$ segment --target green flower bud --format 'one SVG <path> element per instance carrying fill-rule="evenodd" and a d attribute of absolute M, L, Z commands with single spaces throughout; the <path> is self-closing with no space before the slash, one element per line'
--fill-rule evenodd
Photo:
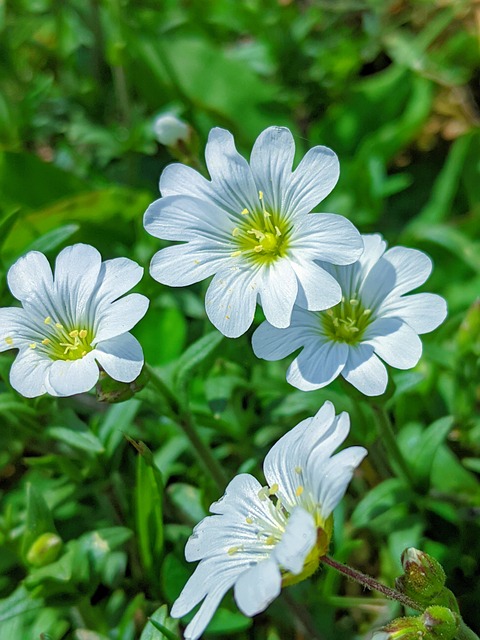
<path fill-rule="evenodd" d="M 421 604 L 430 604 L 432 599 L 436 596 L 443 590 L 446 578 L 443 568 L 437 560 L 431 556 L 419 550 L 412 547 L 405 550 L 402 555 L 401 559 L 405 574 L 396 579 L 396 587 L 411 598 Z"/>
<path fill-rule="evenodd" d="M 43 533 L 32 544 L 27 553 L 26 558 L 29 564 L 35 567 L 41 567 L 50 564 L 56 560 L 60 552 L 63 543 L 60 537 L 54 533 Z"/>
<path fill-rule="evenodd" d="M 143 368 L 140 374 L 132 383 L 125 383 L 114 380 L 103 371 L 100 374 L 99 380 L 96 387 L 97 400 L 100 402 L 117 403 L 125 401 L 131 398 L 145 386 L 148 381 L 149 376 L 146 370 Z"/>
<path fill-rule="evenodd" d="M 372 640 L 422 640 L 425 632 L 425 627 L 421 618 L 411 616 L 413 617 L 406 617 L 398 618 L 383 627 L 378 631 L 374 633 Z"/>
<path fill-rule="evenodd" d="M 445 607 L 434 605 L 429 607 L 428 607 L 422 615 L 422 619 L 429 638 L 441 640 L 452 640 L 456 635 L 460 621 L 458 615 Z"/>

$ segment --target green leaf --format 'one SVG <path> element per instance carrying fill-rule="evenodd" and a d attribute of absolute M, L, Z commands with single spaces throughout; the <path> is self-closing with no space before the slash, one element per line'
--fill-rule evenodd
<path fill-rule="evenodd" d="M 44 234 L 34 241 L 21 252 L 25 253 L 29 251 L 39 251 L 43 253 L 48 253 L 56 249 L 78 231 L 80 227 L 78 224 L 68 224 L 56 228 Z"/>
<path fill-rule="evenodd" d="M 168 619 L 167 612 L 167 605 L 162 605 L 150 616 L 146 625 L 140 637 L 140 640 L 163 640 L 164 637 L 168 640 L 179 640 L 179 636 L 166 626 L 168 624 L 173 625 L 172 621 Z M 159 631 L 160 635 L 155 631 L 155 629 Z"/>
<path fill-rule="evenodd" d="M 154 461 L 151 452 L 141 441 L 135 445 L 140 455 L 137 456 L 135 495 L 135 519 L 139 550 L 143 566 L 152 583 L 158 587 L 158 573 L 157 569 L 163 550 L 163 483 L 161 473 Z"/>
<path fill-rule="evenodd" d="M 400 479 L 392 478 L 384 481 L 369 491 L 357 505 L 352 515 L 352 522 L 355 527 L 362 527 L 375 526 L 375 520 L 385 515 L 391 509 L 399 503 L 405 503 L 407 490 L 405 485 Z"/>
<path fill-rule="evenodd" d="M 36 487 L 32 484 L 28 483 L 26 489 L 27 493 L 26 502 L 27 503 L 26 514 L 25 530 L 22 541 L 22 556 L 26 559 L 29 550 L 33 543 L 44 533 L 56 533 L 56 529 L 53 520 L 52 515 L 42 495 Z"/>
<path fill-rule="evenodd" d="M 176 386 L 180 393 L 184 391 L 190 378 L 198 367 L 212 354 L 222 341 L 224 336 L 216 330 L 207 334 L 198 340 L 186 350 L 177 362 L 175 380 Z"/>
<path fill-rule="evenodd" d="M 408 454 L 408 459 L 415 478 L 424 486 L 428 484 L 435 456 L 439 447 L 453 427 L 454 421 L 454 416 L 445 416 L 434 422 L 422 433 L 414 451 L 405 451 L 404 454 Z"/>
<path fill-rule="evenodd" d="M 91 453 L 97 454 L 104 452 L 104 447 L 98 438 L 86 428 L 83 431 L 70 429 L 65 427 L 58 427 L 54 426 L 48 428 L 46 431 L 47 435 L 60 441 L 65 443 L 74 448 Z"/>
<path fill-rule="evenodd" d="M 23 586 L 20 586 L 8 597 L 0 601 L 0 623 L 20 615 L 28 611 L 43 608 L 43 600 L 35 597 Z"/>

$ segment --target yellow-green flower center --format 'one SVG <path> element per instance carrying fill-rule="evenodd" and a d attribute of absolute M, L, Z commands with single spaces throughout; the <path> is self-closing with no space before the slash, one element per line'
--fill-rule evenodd
<path fill-rule="evenodd" d="M 330 339 L 339 342 L 343 342 L 349 344 L 355 344 L 361 341 L 367 327 L 372 322 L 371 310 L 365 308 L 357 298 L 354 296 L 348 299 L 343 297 L 341 302 L 334 307 L 320 314 L 322 328 Z"/>
<path fill-rule="evenodd" d="M 30 349 L 38 349 L 44 352 L 53 360 L 59 360 L 72 361 L 82 358 L 94 348 L 91 345 L 94 339 L 93 331 L 88 327 L 67 327 L 59 322 L 54 322 L 50 316 L 44 319 L 44 326 L 41 331 L 46 336 L 39 342 L 33 342 L 29 344 Z"/>
<path fill-rule="evenodd" d="M 242 222 L 232 230 L 232 234 L 237 248 L 231 255 L 235 257 L 244 255 L 255 261 L 262 263 L 269 263 L 285 255 L 288 246 L 289 226 L 287 222 L 281 218 L 278 213 L 267 211 L 264 201 L 263 192 L 259 191 L 259 198 L 261 209 L 254 211 L 244 210 L 240 213 L 243 217 Z"/>

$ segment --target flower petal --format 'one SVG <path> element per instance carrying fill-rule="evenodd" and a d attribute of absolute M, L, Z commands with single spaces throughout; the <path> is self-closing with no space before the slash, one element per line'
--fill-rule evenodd
<path fill-rule="evenodd" d="M 182 195 L 189 195 L 198 198 L 209 198 L 211 194 L 211 183 L 200 174 L 199 172 L 188 166 L 180 163 L 173 163 L 164 168 L 160 180 L 160 190 L 163 197 Z"/>
<path fill-rule="evenodd" d="M 135 262 L 127 258 L 121 257 L 102 262 L 97 282 L 95 293 L 95 297 L 96 301 L 103 303 L 111 302 L 123 295 L 137 284 L 141 279 L 143 275 L 144 269 Z"/>
<path fill-rule="evenodd" d="M 192 241 L 185 244 L 176 245 L 160 250 L 153 256 L 150 267 L 150 275 L 160 283 L 170 286 L 187 286 L 211 276 L 224 266 L 226 261 L 234 262 L 229 252 L 221 247 L 214 247 Z"/>
<path fill-rule="evenodd" d="M 337 182 L 339 175 L 339 165 L 337 156 L 331 149 L 321 146 L 316 146 L 309 150 L 293 173 L 284 197 L 284 210 L 293 212 L 297 215 L 303 213 L 308 213 L 331 192 Z"/>
<path fill-rule="evenodd" d="M 201 600 L 205 598 L 199 610 L 185 629 L 184 640 L 196 640 L 200 637 L 207 626 L 228 589 L 232 587 L 238 576 L 248 568 L 243 565 L 234 563 L 226 553 L 223 558 L 210 558 L 200 563 L 172 607 L 170 615 L 175 618 L 182 617 L 197 605 Z"/>
<path fill-rule="evenodd" d="M 302 330 L 292 326 L 285 329 L 279 329 L 264 321 L 256 330 L 253 334 L 252 339 L 252 347 L 254 352 L 257 357 L 272 361 L 281 359 L 289 355 L 304 344 L 304 336 Z"/>
<path fill-rule="evenodd" d="M 257 270 L 239 265 L 228 269 L 223 269 L 215 275 L 207 291 L 205 300 L 206 312 L 210 320 L 219 331 L 228 337 L 235 338 L 245 333 L 253 321 L 259 287 L 261 280 Z"/>
<path fill-rule="evenodd" d="M 0 308 L 0 352 L 15 348 L 19 348 L 19 344 L 16 338 L 19 332 L 23 335 L 24 331 L 25 314 L 22 309 L 13 307 L 8 307 L 6 308 Z"/>
<path fill-rule="evenodd" d="M 149 299 L 140 294 L 132 293 L 104 307 L 96 319 L 96 327 L 94 344 L 97 344 L 125 333 L 132 329 L 146 313 L 149 305 Z"/>
<path fill-rule="evenodd" d="M 105 340 L 98 344 L 95 349 L 95 358 L 110 377 L 120 382 L 129 383 L 136 379 L 140 373 L 144 362 L 142 347 L 135 337 L 128 333 L 127 333 Z"/>
<path fill-rule="evenodd" d="M 258 207 L 259 202 L 257 188 L 248 162 L 236 150 L 233 136 L 229 131 L 219 128 L 213 128 L 210 132 L 205 152 L 206 164 L 212 180 L 212 193 L 214 194 L 216 204 L 230 212 L 239 214 L 245 208 L 252 210 Z"/>
<path fill-rule="evenodd" d="M 25 349 L 20 351 L 12 365 L 10 371 L 10 383 L 16 391 L 25 397 L 30 398 L 37 397 L 47 392 L 45 381 L 48 375 L 48 370 L 51 364 L 50 360 L 44 357 L 35 350 L 31 349 Z"/>
<path fill-rule="evenodd" d="M 399 369 L 409 369 L 415 366 L 418 362 L 422 353 L 422 344 L 420 339 L 414 330 L 408 325 L 398 318 L 378 318 L 368 327 L 364 337 L 365 343 L 373 346 L 377 355 L 389 365 Z"/>
<path fill-rule="evenodd" d="M 419 293 L 394 299 L 382 306 L 381 312 L 383 317 L 398 317 L 405 321 L 410 327 L 419 334 L 422 334 L 430 332 L 437 328 L 444 320 L 447 314 L 447 308 L 446 301 L 441 297 L 435 294 L 427 293 Z"/>
<path fill-rule="evenodd" d="M 341 375 L 361 392 L 368 396 L 375 396 L 383 394 L 385 392 L 388 380 L 387 372 L 385 367 L 378 357 L 374 353 L 373 345 L 359 344 L 350 347 L 347 361 Z"/>
<path fill-rule="evenodd" d="M 89 391 L 97 382 L 99 375 L 99 370 L 94 357 L 93 350 L 84 357 L 80 359 L 71 361 L 57 360 L 50 363 L 51 365 L 48 370 L 48 376 L 47 380 L 49 387 L 49 393 L 61 397 L 73 395 Z"/>
<path fill-rule="evenodd" d="M 264 266 L 261 272 L 262 278 L 262 283 L 260 293 L 260 298 L 263 310 L 267 321 L 274 326 L 280 328 L 284 328 L 289 326 L 294 303 L 297 296 L 298 287 L 296 275 L 289 261 L 285 259 L 281 259 Z"/>
<path fill-rule="evenodd" d="M 96 286 L 101 266 L 101 255 L 93 246 L 82 244 L 77 244 L 65 248 L 58 254 L 55 265 L 55 274 L 54 287 L 57 299 L 61 305 L 62 318 L 63 322 L 75 327 L 78 318 L 87 310 L 91 296 Z"/>
<path fill-rule="evenodd" d="M 281 593 L 281 574 L 276 562 L 272 557 L 257 564 L 240 575 L 234 586 L 234 594 L 235 600 L 240 610 L 247 616 L 252 616 L 265 610 L 270 603 Z"/>
<path fill-rule="evenodd" d="M 17 260 L 10 268 L 7 276 L 9 288 L 14 297 L 23 302 L 31 302 L 36 300 L 46 290 L 51 291 L 53 286 L 53 280 L 51 268 L 47 259 L 42 253 L 35 251 L 31 251 Z"/>
<path fill-rule="evenodd" d="M 343 450 L 327 460 L 322 469 L 322 478 L 318 485 L 319 490 L 317 494 L 317 500 L 321 510 L 321 514 L 324 520 L 327 519 L 343 497 L 356 469 L 368 452 L 364 447 L 353 446 Z"/>
<path fill-rule="evenodd" d="M 273 555 L 281 567 L 296 575 L 301 574 L 306 558 L 315 545 L 317 537 L 317 530 L 314 518 L 310 513 L 301 507 L 295 507 L 292 512 L 287 522 L 285 531 L 280 541 L 275 547 L 273 551 Z"/>
<path fill-rule="evenodd" d="M 295 255 L 292 259 L 292 266 L 298 279 L 299 287 L 298 296 L 296 302 L 297 305 L 311 311 L 320 311 L 333 307 L 341 301 L 342 291 L 337 281 L 325 270 L 313 262 L 309 262 Z"/>
<path fill-rule="evenodd" d="M 250 164 L 257 188 L 263 191 L 267 206 L 276 211 L 282 210 L 283 193 L 291 178 L 292 166 L 295 153 L 295 146 L 293 137 L 289 129 L 284 127 L 272 126 L 263 131 L 258 137 L 252 149 Z"/>
<path fill-rule="evenodd" d="M 340 215 L 315 213 L 310 215 L 304 216 L 296 223 L 295 234 L 291 244 L 292 251 L 304 258 L 314 259 L 341 265 L 353 264 L 363 252 L 363 242 L 359 232 L 349 220 Z"/>
<path fill-rule="evenodd" d="M 349 350 L 347 344 L 324 340 L 319 336 L 316 343 L 310 342 L 296 358 L 292 362 L 287 372 L 287 381 L 293 386 L 304 391 L 308 391 L 325 387 L 341 373 L 347 360 Z"/>
<path fill-rule="evenodd" d="M 185 196 L 170 196 L 158 199 L 149 206 L 144 216 L 144 227 L 150 235 L 166 240 L 183 241 L 194 240 L 200 237 L 207 239 L 231 243 L 233 230 L 237 221 L 237 217 L 220 208 L 209 200 L 205 201 L 195 197 Z M 236 248 L 232 245 L 232 252 Z"/>
<path fill-rule="evenodd" d="M 307 459 L 315 445 L 323 441 L 335 421 L 335 410 L 333 404 L 327 401 L 322 406 L 315 416 L 302 421 L 295 427 L 284 435 L 270 450 L 264 460 L 263 469 L 266 480 L 270 486 L 278 485 L 279 489 L 277 493 L 285 505 L 298 505 L 296 491 L 300 481 L 297 469 L 304 467 Z"/>

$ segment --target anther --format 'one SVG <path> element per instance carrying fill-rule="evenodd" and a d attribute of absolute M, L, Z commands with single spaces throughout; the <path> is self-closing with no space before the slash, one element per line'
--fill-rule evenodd
<path fill-rule="evenodd" d="M 6 344 L 11 345 L 13 344 L 13 339 L 11 337 L 7 336 L 5 339 Z"/>
<path fill-rule="evenodd" d="M 359 304 L 359 301 L 355 298 L 351 298 L 349 302 L 350 302 L 351 306 L 355 306 Z"/>
<path fill-rule="evenodd" d="M 231 252 L 231 257 L 237 257 L 241 255 L 242 251 L 238 250 L 239 251 L 236 251 L 232 253 Z"/>
<path fill-rule="evenodd" d="M 253 249 L 254 252 L 259 253 L 263 251 L 263 246 L 259 244 L 260 245 L 256 245 Z"/>
<path fill-rule="evenodd" d="M 29 346 L 30 349 L 35 349 L 37 345 L 34 341 L 33 343 L 30 343 Z"/>
<path fill-rule="evenodd" d="M 228 555 L 231 555 L 229 556 L 236 554 L 241 548 L 242 547 L 235 546 L 234 547 L 230 547 L 227 551 Z"/>
<path fill-rule="evenodd" d="M 301 496 L 302 495 L 304 491 L 304 487 L 302 486 L 298 486 L 295 493 L 297 497 Z"/>
<path fill-rule="evenodd" d="M 268 492 L 270 494 L 268 495 L 273 495 L 277 493 L 279 489 L 279 485 L 276 483 L 274 483 L 270 488 Z"/>
<path fill-rule="evenodd" d="M 239 235 L 240 231 L 241 230 L 237 227 L 235 227 L 232 232 L 232 236 L 235 237 L 237 237 Z"/>
<path fill-rule="evenodd" d="M 70 337 L 74 338 L 78 337 L 79 333 L 79 331 L 77 330 L 72 330 L 69 334 Z"/>
<path fill-rule="evenodd" d="M 249 210 L 246 208 L 245 208 L 241 211 L 241 215 L 247 215 L 249 214 Z"/>
<path fill-rule="evenodd" d="M 250 517 L 246 517 L 245 520 L 247 524 L 253 524 L 253 519 Z"/>
<path fill-rule="evenodd" d="M 46 338 L 42 340 L 42 344 L 45 345 L 47 345 L 51 343 L 50 339 Z"/>
<path fill-rule="evenodd" d="M 263 200 L 263 195 L 264 197 L 263 191 L 259 191 L 259 199 L 262 200 Z"/>
<path fill-rule="evenodd" d="M 269 545 L 273 545 L 275 543 L 275 539 L 274 536 L 268 536 L 265 541 L 265 544 Z"/>
<path fill-rule="evenodd" d="M 277 227 L 279 226 L 275 226 L 276 233 L 277 237 L 280 237 L 282 234 L 279 228 Z"/>
<path fill-rule="evenodd" d="M 44 321 L 45 322 L 43 323 L 47 325 L 51 323 L 51 317 L 49 316 L 47 316 Z"/>
<path fill-rule="evenodd" d="M 63 329 L 64 328 L 62 324 L 57 322 L 56 324 L 55 322 L 55 327 L 61 329 Z"/>
<path fill-rule="evenodd" d="M 302 468 L 300 466 L 296 466 L 295 469 L 295 473 L 300 474 L 302 473 Z"/>

